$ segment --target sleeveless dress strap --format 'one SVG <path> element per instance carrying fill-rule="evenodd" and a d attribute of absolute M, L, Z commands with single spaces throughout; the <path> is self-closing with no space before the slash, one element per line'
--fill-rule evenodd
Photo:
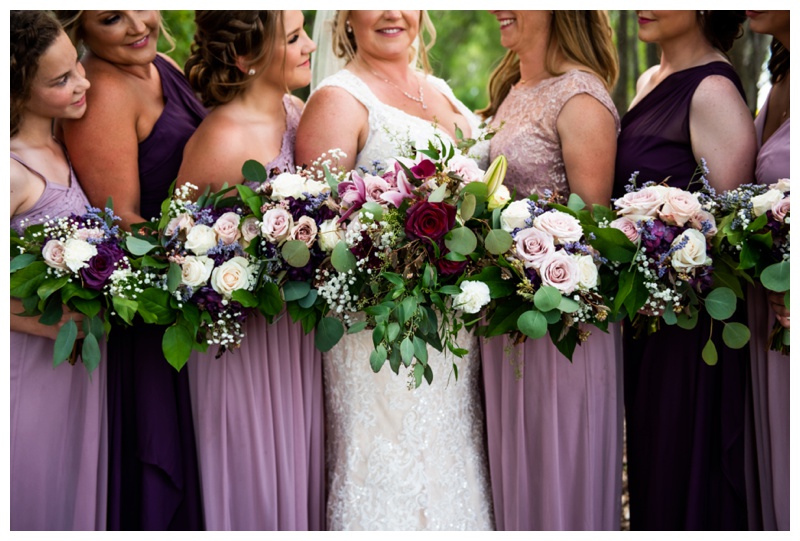
<path fill-rule="evenodd" d="M 43 180 L 46 184 L 50 184 L 50 181 L 46 177 L 31 166 L 24 160 L 18 155 L 13 152 L 10 152 L 10 157 L 19 163 L 28 170 Z M 70 164 L 71 178 L 72 176 L 72 169 Z"/>

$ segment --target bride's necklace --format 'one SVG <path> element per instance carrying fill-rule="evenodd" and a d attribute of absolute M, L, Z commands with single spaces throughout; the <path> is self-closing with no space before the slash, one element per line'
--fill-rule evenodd
<path fill-rule="evenodd" d="M 407 92 L 397 85 L 388 79 L 382 76 L 370 68 L 368 68 L 373 75 L 387 83 L 395 88 L 401 92 L 407 98 L 413 101 L 421 104 L 423 110 L 427 110 L 428 106 L 425 104 L 424 99 L 423 87 L 421 83 L 419 85 L 419 97 L 416 97 Z"/>

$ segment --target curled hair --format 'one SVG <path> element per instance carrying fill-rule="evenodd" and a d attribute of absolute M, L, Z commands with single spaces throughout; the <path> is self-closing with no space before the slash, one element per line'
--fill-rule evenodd
<path fill-rule="evenodd" d="M 734 41 L 743 35 L 743 24 L 747 17 L 745 11 L 727 10 L 711 10 L 707 11 L 698 11 L 698 21 L 704 36 L 713 47 L 726 54 L 732 48 Z"/>
<path fill-rule="evenodd" d="M 771 84 L 774 84 L 784 79 L 789 72 L 790 68 L 790 61 L 789 50 L 779 41 L 774 37 L 770 45 L 771 55 L 768 64 L 768 68 L 771 75 Z"/>
<path fill-rule="evenodd" d="M 200 94 L 203 104 L 208 107 L 227 103 L 244 90 L 251 80 L 237 65 L 238 59 L 244 59 L 247 65 L 255 65 L 265 58 L 267 65 L 272 60 L 277 36 L 283 32 L 283 18 L 281 10 L 261 11 L 236 11 L 198 10 L 195 15 L 196 31 L 191 49 L 191 54 L 185 64 L 185 73 L 193 89 Z"/>
<path fill-rule="evenodd" d="M 11 47 L 10 62 L 10 82 L 11 86 L 10 113 L 10 136 L 14 137 L 18 132 L 22 121 L 25 106 L 31 97 L 33 82 L 37 74 L 40 58 L 54 43 L 62 31 L 59 23 L 43 11 L 12 11 L 10 13 L 10 43 Z"/>
<path fill-rule="evenodd" d="M 418 39 L 419 51 L 412 46 L 409 52 L 409 62 L 416 61 L 417 66 L 426 74 L 432 73 L 428 53 L 435 43 L 436 37 L 436 30 L 426 10 L 422 10 L 420 14 Z M 346 22 L 350 14 L 350 10 L 338 10 L 332 24 L 333 37 L 332 41 L 333 51 L 338 58 L 343 58 L 349 63 L 354 59 L 357 51 L 357 45 L 354 33 L 346 31 Z"/>
<path fill-rule="evenodd" d="M 54 10 L 55 15 L 75 47 L 80 51 L 85 37 L 83 25 L 81 24 L 83 14 L 87 11 L 83 10 Z M 165 39 L 170 46 L 170 51 L 175 48 L 175 41 L 159 14 L 159 32 Z"/>
<path fill-rule="evenodd" d="M 549 42 L 547 47 L 545 67 L 550 75 L 556 76 L 564 74 L 556 68 L 560 57 L 574 63 L 580 64 L 601 79 L 609 93 L 617 81 L 619 69 L 617 52 L 613 42 L 613 33 L 607 10 L 555 10 L 551 19 Z M 493 116 L 514 85 L 520 80 L 519 56 L 509 49 L 491 75 L 488 86 L 490 104 L 478 112 L 484 119 Z"/>

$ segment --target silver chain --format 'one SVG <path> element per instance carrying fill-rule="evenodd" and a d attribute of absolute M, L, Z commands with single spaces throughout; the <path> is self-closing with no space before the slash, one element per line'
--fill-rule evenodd
<path fill-rule="evenodd" d="M 428 108 L 424 101 L 424 97 L 422 84 L 420 82 L 419 89 L 419 98 L 416 97 L 407 92 L 394 83 L 388 79 L 383 77 L 379 74 L 370 68 L 373 75 L 394 87 L 402 93 L 406 97 L 411 100 L 421 104 L 423 110 L 427 110 Z"/>

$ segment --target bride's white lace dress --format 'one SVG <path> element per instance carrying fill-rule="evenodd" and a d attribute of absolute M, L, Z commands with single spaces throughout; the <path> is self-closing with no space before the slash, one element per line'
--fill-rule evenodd
<path fill-rule="evenodd" d="M 486 530 L 494 527 L 487 461 L 484 446 L 484 424 L 479 392 L 479 350 L 476 338 L 462 330 L 458 344 L 470 352 L 458 361 L 459 375 L 457 382 L 452 372 L 452 357 L 428 348 L 429 363 L 434 370 L 434 381 L 414 389 L 407 370 L 401 365 L 399 376 L 393 373 L 387 363 L 377 375 L 371 371 L 369 359 L 372 348 L 371 330 L 344 336 L 337 346 L 323 356 L 326 400 L 327 458 L 329 476 L 327 514 L 329 530 Z M 398 156 L 398 137 L 421 143 L 437 134 L 449 142 L 450 137 L 427 121 L 380 102 L 363 82 L 349 71 L 343 70 L 322 81 L 320 87 L 332 85 L 344 88 L 364 105 L 369 113 L 370 132 L 364 148 L 356 158 L 356 165 L 372 170 L 374 161 Z M 477 133 L 479 121 L 455 96 L 444 81 L 429 75 L 428 81 L 442 92 L 469 121 L 472 134 Z M 471 150 L 486 160 L 488 145 Z"/>

